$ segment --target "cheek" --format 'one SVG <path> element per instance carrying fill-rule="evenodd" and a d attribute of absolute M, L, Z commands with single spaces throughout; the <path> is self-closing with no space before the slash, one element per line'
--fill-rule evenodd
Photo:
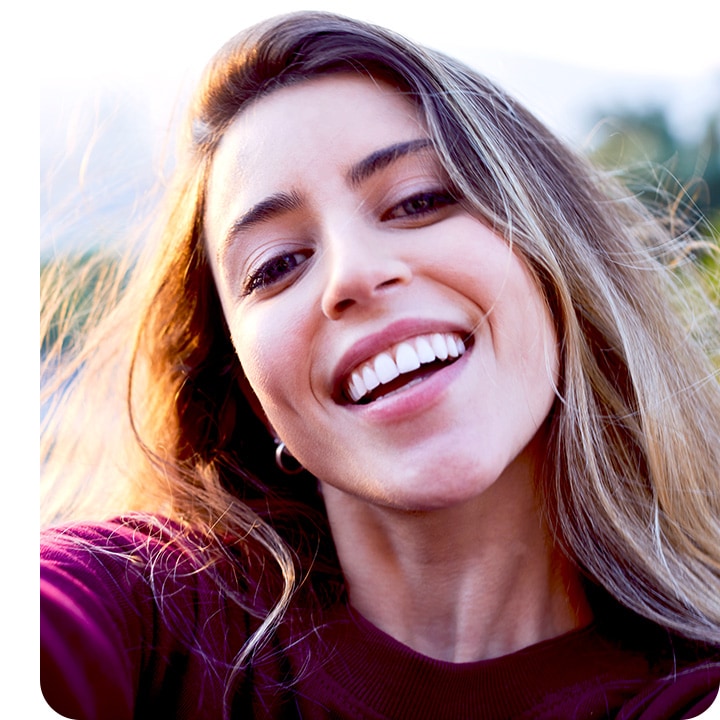
<path fill-rule="evenodd" d="M 554 400 L 559 371 L 559 352 L 557 336 L 552 319 L 540 296 L 533 288 L 533 303 L 528 302 L 524 312 L 524 336 L 519 338 L 518 358 L 521 364 L 519 374 L 522 379 L 529 406 L 539 414 L 547 414 Z"/>
<path fill-rule="evenodd" d="M 554 401 L 556 392 L 559 368 L 559 359 L 557 337 L 553 327 L 548 322 L 542 330 L 538 330 L 538 336 L 535 344 L 527 360 L 523 375 L 525 382 L 526 393 L 531 400 L 529 405 L 535 409 L 538 416 L 545 416 L 550 409 Z"/>
<path fill-rule="evenodd" d="M 246 378 L 271 423 L 275 426 L 280 425 L 278 415 L 290 407 L 301 386 L 301 378 L 307 375 L 303 360 L 308 354 L 302 350 L 305 345 L 299 328 L 278 313 L 253 312 L 234 319 L 231 328 L 231 337 Z"/>
<path fill-rule="evenodd" d="M 501 287 L 495 289 L 498 294 L 489 321 L 492 331 L 494 345 L 500 367 L 505 368 L 514 378 L 516 385 L 516 395 L 527 407 L 532 415 L 544 414 L 552 404 L 559 371 L 559 353 L 557 335 L 552 317 L 541 292 L 530 273 L 519 258 L 513 256 L 503 272 L 497 275 L 502 278 Z"/>

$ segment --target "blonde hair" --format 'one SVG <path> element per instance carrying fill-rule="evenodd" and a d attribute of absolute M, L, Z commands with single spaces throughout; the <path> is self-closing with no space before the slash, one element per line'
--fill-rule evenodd
<path fill-rule="evenodd" d="M 692 261 L 682 261 L 695 237 L 688 227 L 671 227 L 562 143 L 519 104 L 470 68 L 381 28 L 326 13 L 298 13 L 267 21 L 231 39 L 212 60 L 190 109 L 182 154 L 151 258 L 139 262 L 120 299 L 73 358 L 69 369 L 80 374 L 71 399 L 61 398 L 62 414 L 49 412 L 47 476 L 87 470 L 89 485 L 65 484 L 72 493 L 57 494 L 53 518 L 98 516 L 98 498 L 113 488 L 101 511 L 135 510 L 159 513 L 220 538 L 235 537 L 246 553 L 275 561 L 277 594 L 239 663 L 265 639 L 291 602 L 295 584 L 311 571 L 331 583 L 335 561 L 323 512 L 311 478 L 289 483 L 273 464 L 273 442 L 242 391 L 242 370 L 235 356 L 207 262 L 202 223 L 206 181 L 214 150 L 229 125 L 245 106 L 279 87 L 332 72 L 359 72 L 391 83 L 417 105 L 458 198 L 511 242 L 532 270 L 554 316 L 560 341 L 561 368 L 558 397 L 549 420 L 550 442 L 537 489 L 556 542 L 587 576 L 631 610 L 684 636 L 720 643 L 720 387 L 715 364 L 720 312 L 703 294 L 701 275 Z M 94 406 L 126 407 L 122 423 L 117 417 L 74 420 L 76 435 L 68 441 L 69 407 L 82 407 L 91 397 Z M 98 437 L 91 458 L 77 463 L 90 441 L 84 430 L 89 423 L 105 434 L 113 421 L 113 438 Z M 118 398 L 102 395 L 101 387 L 117 389 L 119 372 L 127 379 Z M 321 582 L 310 585 L 321 595 Z"/>

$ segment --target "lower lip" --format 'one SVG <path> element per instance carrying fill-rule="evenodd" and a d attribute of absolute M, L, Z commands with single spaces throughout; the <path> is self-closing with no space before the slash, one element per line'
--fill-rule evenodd
<path fill-rule="evenodd" d="M 473 348 L 469 348 L 456 362 L 433 373 L 421 381 L 409 385 L 373 402 L 363 405 L 346 405 L 351 411 L 361 414 L 365 419 L 375 422 L 397 422 L 427 411 L 444 397 L 448 388 L 462 372 Z"/>

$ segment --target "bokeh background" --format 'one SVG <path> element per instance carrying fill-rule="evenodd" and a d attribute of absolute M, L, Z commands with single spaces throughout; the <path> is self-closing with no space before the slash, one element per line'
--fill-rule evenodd
<path fill-rule="evenodd" d="M 122 241 L 151 209 L 157 183 L 172 166 L 174 128 L 195 81 L 211 54 L 237 30 L 271 15 L 307 8 L 331 10 L 388 26 L 417 41 L 462 58 L 515 94 L 561 135 L 609 165 L 634 165 L 646 161 L 665 164 L 681 183 L 694 182 L 693 194 L 710 214 L 720 202 L 720 4 L 706 0 L 685 3 L 632 0 L 514 2 L 370 0 L 361 3 L 342 0 L 304 5 L 295 0 L 174 2 L 130 0 L 119 5 L 71 0 L 43 7 L 37 46 L 40 56 L 40 225 L 42 261 L 71 248 L 97 248 Z"/>

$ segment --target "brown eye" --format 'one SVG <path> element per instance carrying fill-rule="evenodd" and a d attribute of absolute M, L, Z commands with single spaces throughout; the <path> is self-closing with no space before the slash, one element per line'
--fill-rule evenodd
<path fill-rule="evenodd" d="M 385 213 L 381 218 L 383 221 L 422 216 L 434 213 L 451 205 L 456 204 L 456 200 L 450 193 L 443 191 L 433 191 L 414 195 L 404 200 Z"/>
<path fill-rule="evenodd" d="M 308 259 L 310 253 L 304 252 L 291 252 L 278 255 L 264 263 L 248 277 L 244 287 L 243 295 L 248 295 L 254 291 L 262 289 L 277 283 L 291 273 L 299 266 Z"/>

